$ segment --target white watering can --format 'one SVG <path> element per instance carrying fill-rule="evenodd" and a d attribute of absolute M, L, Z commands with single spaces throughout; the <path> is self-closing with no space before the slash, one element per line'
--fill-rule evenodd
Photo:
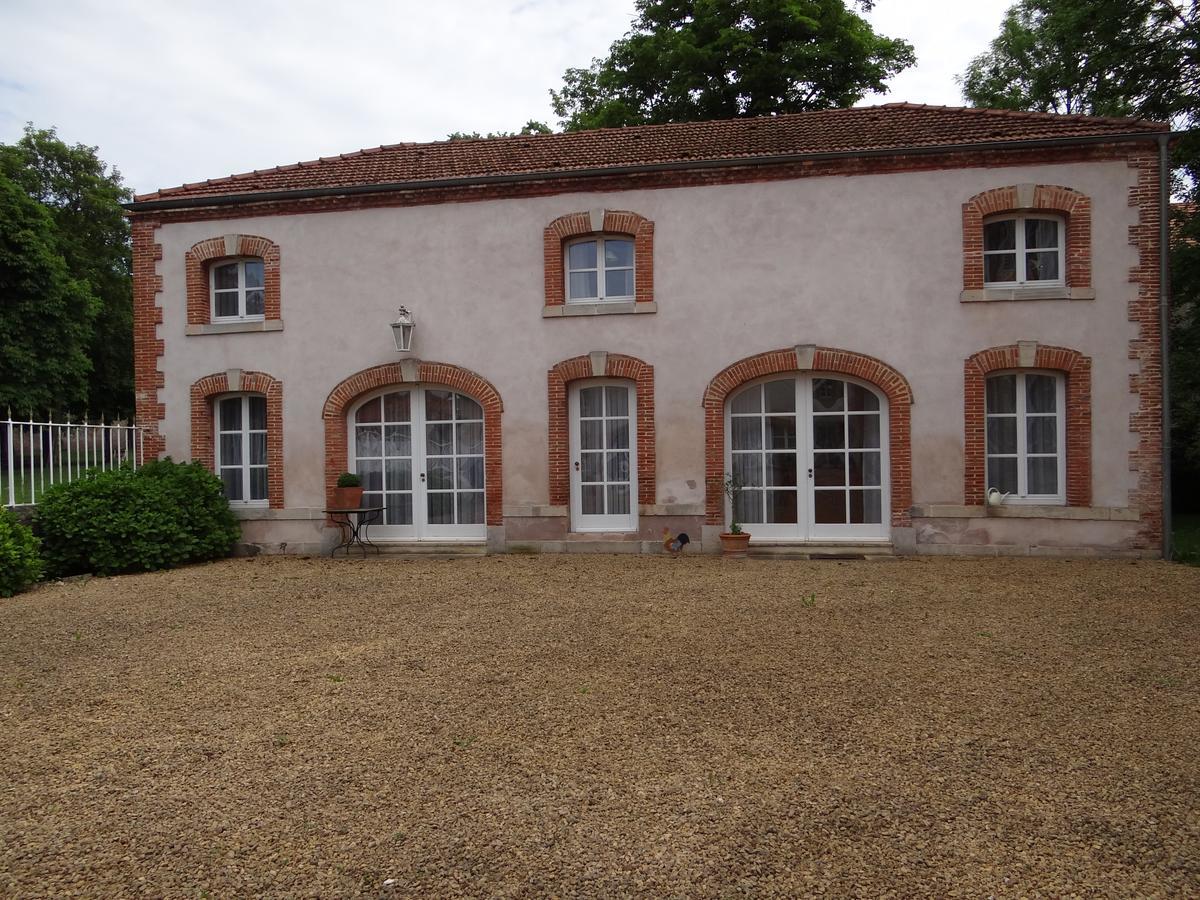
<path fill-rule="evenodd" d="M 1007 492 L 1002 492 L 996 488 L 991 488 L 987 491 L 986 498 L 987 505 L 992 506 L 998 506 L 1002 505 L 1003 501 L 1010 494 Z"/>

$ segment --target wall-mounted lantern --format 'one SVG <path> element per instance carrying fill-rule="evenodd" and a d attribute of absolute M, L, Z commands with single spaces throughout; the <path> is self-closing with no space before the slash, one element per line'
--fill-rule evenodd
<path fill-rule="evenodd" d="M 410 352 L 412 339 L 415 326 L 413 317 L 406 307 L 400 306 L 397 320 L 391 324 L 397 352 Z"/>

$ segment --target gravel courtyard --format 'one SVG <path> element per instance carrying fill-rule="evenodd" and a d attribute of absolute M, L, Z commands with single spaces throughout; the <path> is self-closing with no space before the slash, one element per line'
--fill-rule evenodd
<path fill-rule="evenodd" d="M 780 561 L 557 556 L 405 561 L 234 560 L 167 573 L 52 584 L 0 603 L 0 895 L 613 896 L 915 895 L 1198 895 L 1200 886 L 1200 569 L 1159 563 L 1031 560 Z"/>

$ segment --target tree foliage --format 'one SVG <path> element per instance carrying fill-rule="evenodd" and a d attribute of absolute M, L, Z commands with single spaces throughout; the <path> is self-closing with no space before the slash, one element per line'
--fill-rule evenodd
<path fill-rule="evenodd" d="M 765 115 L 853 105 L 870 91 L 884 91 L 886 80 L 916 62 L 912 45 L 876 34 L 867 21 L 839 0 L 636 0 L 637 15 L 630 32 L 612 44 L 607 58 L 594 60 L 589 68 L 568 68 L 560 91 L 551 91 L 553 107 L 565 130 Z"/>
<path fill-rule="evenodd" d="M 54 129 L 42 130 L 27 124 L 23 137 L 13 145 L 0 145 L 0 171 L 48 212 L 53 229 L 53 242 L 71 277 L 82 283 L 99 302 L 86 342 L 92 369 L 85 397 L 57 397 L 50 408 L 62 410 L 64 404 L 111 414 L 132 413 L 132 305 L 130 232 L 120 204 L 133 196 L 116 169 L 110 170 L 97 154 L 97 148 L 81 144 L 69 145 L 60 139 Z"/>
<path fill-rule="evenodd" d="M 485 135 L 477 131 L 469 132 L 456 131 L 446 136 L 448 140 L 485 139 L 502 138 L 529 135 L 550 134 L 553 130 L 544 123 L 531 119 L 517 132 L 491 132 Z"/>

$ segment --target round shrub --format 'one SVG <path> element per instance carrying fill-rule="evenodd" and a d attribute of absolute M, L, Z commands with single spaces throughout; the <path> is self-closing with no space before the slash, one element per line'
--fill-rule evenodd
<path fill-rule="evenodd" d="M 136 470 L 125 468 L 86 474 L 81 480 L 49 488 L 39 501 L 37 524 L 42 535 L 43 555 L 51 575 L 60 576 L 92 572 L 105 575 L 162 569 L 229 555 L 241 532 L 223 494 L 220 480 L 197 463 L 177 464 L 169 459 L 149 463 Z"/>
<path fill-rule="evenodd" d="M 39 551 L 39 542 L 30 529 L 18 521 L 11 511 L 0 507 L 0 596 L 9 597 L 21 591 L 30 584 L 39 580 L 43 567 Z"/>

